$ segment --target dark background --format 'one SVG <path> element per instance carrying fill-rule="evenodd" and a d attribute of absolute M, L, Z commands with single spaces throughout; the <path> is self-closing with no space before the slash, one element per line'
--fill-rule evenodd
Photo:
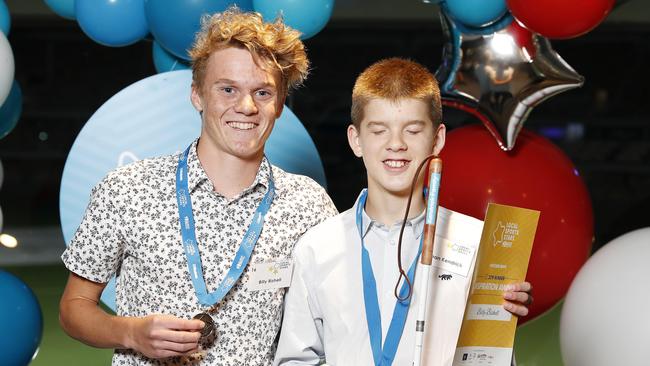
<path fill-rule="evenodd" d="M 52 16 L 12 16 L 12 28 L 9 37 L 16 63 L 16 77 L 23 91 L 23 114 L 15 130 L 0 142 L 0 157 L 6 174 L 0 194 L 0 205 L 4 213 L 5 228 L 51 226 L 59 225 L 58 200 L 60 181 L 67 154 L 80 130 L 96 109 L 112 96 L 135 81 L 155 74 L 151 53 L 151 42 L 146 40 L 125 48 L 112 48 L 99 45 L 85 36 L 75 22 Z M 650 23 L 605 23 L 589 34 L 572 40 L 553 41 L 554 48 L 572 67 L 586 78 L 585 86 L 550 98 L 532 111 L 524 127 L 548 135 L 568 155 L 582 175 L 591 195 L 595 219 L 595 249 L 629 230 L 650 225 L 650 113 L 647 109 L 650 79 L 646 61 L 650 59 Z M 340 17 L 332 20 L 325 30 L 306 42 L 313 69 L 304 87 L 293 94 L 288 102 L 314 139 L 324 164 L 330 193 L 339 210 L 348 209 L 365 183 L 363 165 L 350 153 L 344 131 L 349 122 L 350 94 L 355 77 L 372 62 L 384 57 L 399 56 L 411 58 L 435 70 L 439 64 L 444 40 L 439 24 L 433 20 L 353 20 Z M 449 128 L 477 122 L 471 115 L 446 109 L 445 118 Z M 562 137 L 568 129 L 579 132 L 571 138 Z"/>

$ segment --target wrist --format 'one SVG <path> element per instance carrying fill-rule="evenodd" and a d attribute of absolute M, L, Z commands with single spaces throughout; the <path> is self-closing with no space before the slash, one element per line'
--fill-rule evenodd
<path fill-rule="evenodd" d="M 116 341 L 120 347 L 117 348 L 128 349 L 135 349 L 135 331 L 137 323 L 140 319 L 135 317 L 127 317 L 115 316 L 113 320 L 114 325 L 113 328 L 113 332 L 117 337 Z"/>

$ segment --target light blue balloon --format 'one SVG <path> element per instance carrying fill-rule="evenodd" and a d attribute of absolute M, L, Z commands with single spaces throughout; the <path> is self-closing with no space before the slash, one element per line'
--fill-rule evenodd
<path fill-rule="evenodd" d="M 2 105 L 0 107 L 0 139 L 5 137 L 13 130 L 20 118 L 22 111 L 22 95 L 21 88 L 15 79 L 9 94 Z"/>
<path fill-rule="evenodd" d="M 498 20 L 506 14 L 507 10 L 506 0 L 443 0 L 440 4 L 450 17 L 464 25 L 477 28 L 487 26 Z"/>
<path fill-rule="evenodd" d="M 154 41 L 153 44 L 152 49 L 154 65 L 157 72 L 160 73 L 179 70 L 189 69 L 190 65 L 184 60 L 176 57 L 164 49 L 158 42 Z"/>
<path fill-rule="evenodd" d="M 148 26 L 145 15 L 144 8 L 144 0 L 76 0 L 75 5 L 77 20 L 84 33 L 96 42 L 106 46 L 118 47 L 130 45 L 144 38 L 148 33 Z"/>
<path fill-rule="evenodd" d="M 9 34 L 10 29 L 11 25 L 11 20 L 9 10 L 6 4 L 3 0 L 0 0 L 0 31 L 6 36 L 10 35 Z"/>
<path fill-rule="evenodd" d="M 256 12 L 260 12 L 266 21 L 274 21 L 278 16 L 282 16 L 286 24 L 302 33 L 301 38 L 302 40 L 310 38 L 322 30 L 328 22 L 331 16 L 334 5 L 334 0 L 311 0 L 307 1 L 303 0 L 253 0 L 253 6 Z"/>
<path fill-rule="evenodd" d="M 202 15 L 211 14 L 224 11 L 231 5 L 237 5 L 241 10 L 248 11 L 252 10 L 251 0 L 177 0 L 173 1 L 153 0 L 145 0 L 145 10 L 150 30 L 158 43 L 175 56 L 186 60 L 190 59 L 187 51 L 192 45 L 196 34 L 200 29 L 200 22 Z"/>
<path fill-rule="evenodd" d="M 6 271 L 0 270 L 0 325 L 0 357 L 3 365 L 27 365 L 31 360 L 41 341 L 43 326 L 43 319 L 40 306 L 36 297 L 30 288 L 20 279 Z"/>
<path fill-rule="evenodd" d="M 191 70 L 181 70 L 158 74 L 134 83 L 113 96 L 96 111 L 77 136 L 66 161 L 61 182 L 60 199 L 60 216 L 64 239 L 68 244 L 82 219 L 93 187 L 110 171 L 117 167 L 140 159 L 179 152 L 188 146 L 200 133 L 201 122 L 199 114 L 190 103 Z M 325 187 L 325 174 L 317 149 L 305 128 L 286 105 L 282 114 L 276 123 L 265 147 L 265 153 L 273 164 L 289 172 L 307 175 Z M 111 279 L 102 295 L 102 301 L 111 309 L 116 310 L 115 293 L 115 279 Z"/>
<path fill-rule="evenodd" d="M 73 20 L 76 18 L 75 13 L 75 0 L 44 0 L 51 10 L 55 12 L 58 15 L 65 18 Z"/>

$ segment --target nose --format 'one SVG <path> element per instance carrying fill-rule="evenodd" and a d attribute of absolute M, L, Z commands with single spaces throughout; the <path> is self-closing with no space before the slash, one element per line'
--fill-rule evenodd
<path fill-rule="evenodd" d="M 243 94 L 239 99 L 235 105 L 235 112 L 240 113 L 247 115 L 252 115 L 257 113 L 258 111 L 257 107 L 253 98 L 250 94 Z"/>
<path fill-rule="evenodd" d="M 391 151 L 403 151 L 407 149 L 407 144 L 406 144 L 402 134 L 400 133 L 392 133 L 390 136 L 387 146 L 387 149 Z"/>

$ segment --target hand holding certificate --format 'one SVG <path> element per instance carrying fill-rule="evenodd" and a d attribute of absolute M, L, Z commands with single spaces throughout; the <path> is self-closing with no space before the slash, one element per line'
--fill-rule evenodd
<path fill-rule="evenodd" d="M 495 204 L 490 204 L 486 215 L 471 289 L 454 359 L 454 366 L 488 365 L 507 366 L 511 364 L 512 350 L 518 318 L 503 308 L 503 292 L 508 290 L 508 285 L 524 281 L 539 217 L 539 211 Z"/>

